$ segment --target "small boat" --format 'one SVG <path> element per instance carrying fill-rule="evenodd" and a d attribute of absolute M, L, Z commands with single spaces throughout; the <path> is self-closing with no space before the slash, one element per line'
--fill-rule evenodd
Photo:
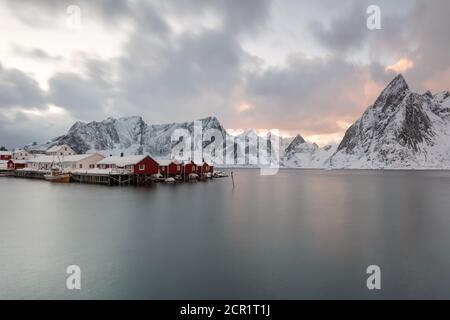
<path fill-rule="evenodd" d="M 69 183 L 70 181 L 70 173 L 66 173 L 62 172 L 62 170 L 58 168 L 52 168 L 50 174 L 43 175 L 45 176 L 44 177 L 47 181 L 51 182 L 60 183 Z"/>
<path fill-rule="evenodd" d="M 217 178 L 229 177 L 228 176 L 228 174 L 224 173 L 226 172 L 220 171 L 216 171 L 218 172 L 214 172 L 213 176 Z"/>
<path fill-rule="evenodd" d="M 164 182 L 169 183 L 174 183 L 175 181 L 175 179 L 171 177 L 167 178 L 164 180 Z"/>

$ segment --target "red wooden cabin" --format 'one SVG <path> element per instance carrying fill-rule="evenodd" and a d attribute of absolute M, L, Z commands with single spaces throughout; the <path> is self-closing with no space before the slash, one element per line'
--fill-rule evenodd
<path fill-rule="evenodd" d="M 0 151 L 0 160 L 7 160 L 5 161 L 12 159 L 12 152 L 10 151 Z"/>
<path fill-rule="evenodd" d="M 159 170 L 160 174 L 166 177 L 174 176 L 178 175 L 182 175 L 183 165 L 182 163 L 176 160 L 166 159 L 156 159 L 159 165 Z"/>
<path fill-rule="evenodd" d="M 134 173 L 137 174 L 143 174 L 147 175 L 156 174 L 159 172 L 159 166 L 157 162 L 152 158 L 150 156 L 146 156 L 146 157 L 134 165 Z"/>
<path fill-rule="evenodd" d="M 25 160 L 10 160 L 14 163 L 12 165 L 15 170 L 20 169 L 26 168 L 27 165 Z"/>
<path fill-rule="evenodd" d="M 154 159 L 147 155 L 136 155 L 126 156 L 120 155 L 122 156 L 114 156 L 108 157 L 103 159 L 97 163 L 97 167 L 103 169 L 111 168 L 114 169 L 121 169 L 126 171 L 130 173 L 142 175 L 148 175 L 157 174 L 159 171 L 159 165 Z"/>
<path fill-rule="evenodd" d="M 203 175 L 207 173 L 211 173 L 213 172 L 212 169 L 213 167 L 208 164 L 208 163 L 204 161 L 202 164 L 197 166 L 197 174 L 199 175 Z"/>
<path fill-rule="evenodd" d="M 197 173 L 197 166 L 192 160 L 184 163 L 184 174 L 188 175 L 192 173 Z"/>

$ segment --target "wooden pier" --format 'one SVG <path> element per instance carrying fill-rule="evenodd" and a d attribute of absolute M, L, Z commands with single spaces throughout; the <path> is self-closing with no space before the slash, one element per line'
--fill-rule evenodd
<path fill-rule="evenodd" d="M 104 174 L 82 173 L 72 173 L 71 177 L 71 181 L 74 182 L 91 184 L 114 185 L 146 185 L 156 181 L 154 177 L 150 175 L 122 174 Z"/>
<path fill-rule="evenodd" d="M 135 174 L 132 172 L 120 171 L 116 171 L 105 173 L 107 172 L 71 172 L 71 182 L 80 183 L 106 185 L 112 186 L 125 185 L 148 185 L 157 182 L 164 182 L 165 179 L 154 175 Z M 45 179 L 44 176 L 50 172 L 45 171 L 31 170 L 15 170 L 13 176 L 18 178 L 41 179 Z M 208 176 L 204 175 L 196 175 L 198 176 L 194 179 L 186 177 L 177 180 L 176 182 L 180 182 L 192 180 L 198 180 L 202 181 L 214 178 L 219 176 L 212 175 Z"/>
<path fill-rule="evenodd" d="M 37 179 L 45 179 L 44 176 L 45 175 L 49 173 L 50 172 L 45 171 L 29 170 L 15 170 L 14 173 L 14 177 L 24 178 Z"/>

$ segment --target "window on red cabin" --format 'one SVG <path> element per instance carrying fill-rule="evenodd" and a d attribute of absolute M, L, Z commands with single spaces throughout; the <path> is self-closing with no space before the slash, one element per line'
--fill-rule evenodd
<path fill-rule="evenodd" d="M 140 171 L 144 171 L 145 169 L 145 165 L 141 164 L 140 166 L 139 164 L 139 169 Z"/>

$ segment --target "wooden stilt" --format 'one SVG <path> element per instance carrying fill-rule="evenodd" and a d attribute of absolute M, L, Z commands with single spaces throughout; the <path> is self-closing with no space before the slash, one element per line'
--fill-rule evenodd
<path fill-rule="evenodd" d="M 232 181 L 233 189 L 235 188 L 234 178 L 233 171 L 231 171 L 231 177 Z"/>

